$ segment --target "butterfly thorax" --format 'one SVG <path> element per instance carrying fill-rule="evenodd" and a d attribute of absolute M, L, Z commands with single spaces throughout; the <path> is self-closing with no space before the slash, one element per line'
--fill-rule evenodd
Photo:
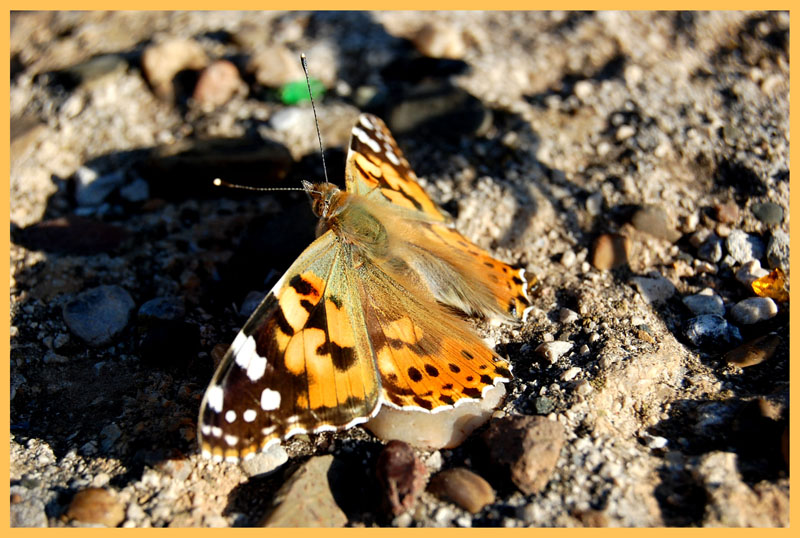
<path fill-rule="evenodd" d="M 388 236 L 384 225 L 376 218 L 363 197 L 340 190 L 337 186 L 331 183 L 324 183 L 312 184 L 304 181 L 304 186 L 311 198 L 313 212 L 320 219 L 317 228 L 317 237 L 330 230 L 342 240 L 363 250 L 369 251 L 368 254 L 373 257 L 383 257 L 387 247 Z"/>

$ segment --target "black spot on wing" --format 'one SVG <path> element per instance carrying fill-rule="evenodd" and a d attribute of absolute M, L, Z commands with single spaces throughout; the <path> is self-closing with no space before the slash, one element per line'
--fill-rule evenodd
<path fill-rule="evenodd" d="M 474 398 L 478 398 L 481 397 L 481 392 L 479 389 L 471 387 L 465 387 L 462 389 L 462 393 L 466 396 Z"/>
<path fill-rule="evenodd" d="M 420 396 L 416 396 L 412 399 L 418 406 L 428 410 L 432 409 L 433 406 L 431 402 L 429 401 L 419 397 Z"/>
<path fill-rule="evenodd" d="M 433 365 L 425 363 L 424 368 L 427 374 L 432 377 L 438 377 L 439 375 L 439 371 Z"/>
<path fill-rule="evenodd" d="M 414 367 L 409 367 L 407 371 L 409 377 L 412 381 L 417 382 L 421 381 L 422 379 L 422 375 L 420 371 Z"/>
<path fill-rule="evenodd" d="M 305 296 L 313 296 L 315 297 L 319 295 L 319 291 L 309 282 L 300 275 L 296 275 L 289 281 L 289 285 L 300 295 Z"/>

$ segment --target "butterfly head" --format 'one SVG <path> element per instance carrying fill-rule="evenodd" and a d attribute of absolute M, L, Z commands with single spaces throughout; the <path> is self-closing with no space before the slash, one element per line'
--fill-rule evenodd
<path fill-rule="evenodd" d="M 323 183 L 313 183 L 304 180 L 302 183 L 304 189 L 311 198 L 312 210 L 317 217 L 321 219 L 329 219 L 336 215 L 342 209 L 344 194 L 336 185 L 327 182 Z"/>

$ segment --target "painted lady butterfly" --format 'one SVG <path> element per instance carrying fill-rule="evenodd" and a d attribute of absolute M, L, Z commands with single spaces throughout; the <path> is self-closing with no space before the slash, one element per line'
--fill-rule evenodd
<path fill-rule="evenodd" d="M 459 234 L 416 181 L 416 177 L 384 123 L 374 115 L 362 114 L 353 129 L 346 164 L 346 192 L 329 183 L 315 184 L 303 182 L 319 221 L 317 239 L 302 253 L 250 317 L 229 348 L 204 395 L 199 418 L 199 443 L 204 455 L 218 461 L 246 458 L 296 434 L 346 429 L 374 417 L 382 406 L 436 412 L 483 396 L 487 389 L 511 379 L 510 365 L 476 336 L 459 313 L 513 323 L 525 318 L 529 304 L 525 272 L 495 259 Z"/>

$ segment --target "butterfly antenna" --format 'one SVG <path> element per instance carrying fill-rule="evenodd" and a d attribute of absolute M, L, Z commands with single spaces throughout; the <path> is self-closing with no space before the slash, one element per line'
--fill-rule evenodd
<path fill-rule="evenodd" d="M 293 191 L 316 192 L 314 191 L 310 191 L 306 188 L 294 187 L 258 187 L 236 184 L 228 182 L 219 178 L 215 178 L 212 183 L 216 186 L 222 186 L 230 188 L 245 190 L 258 191 L 264 192 L 265 191 Z"/>
<path fill-rule="evenodd" d="M 329 182 L 325 160 L 322 138 L 317 116 L 312 92 L 307 64 L 307 60 L 305 54 L 301 52 L 301 62 L 304 72 L 309 94 L 312 110 L 314 117 L 320 150 L 325 181 Z"/>

